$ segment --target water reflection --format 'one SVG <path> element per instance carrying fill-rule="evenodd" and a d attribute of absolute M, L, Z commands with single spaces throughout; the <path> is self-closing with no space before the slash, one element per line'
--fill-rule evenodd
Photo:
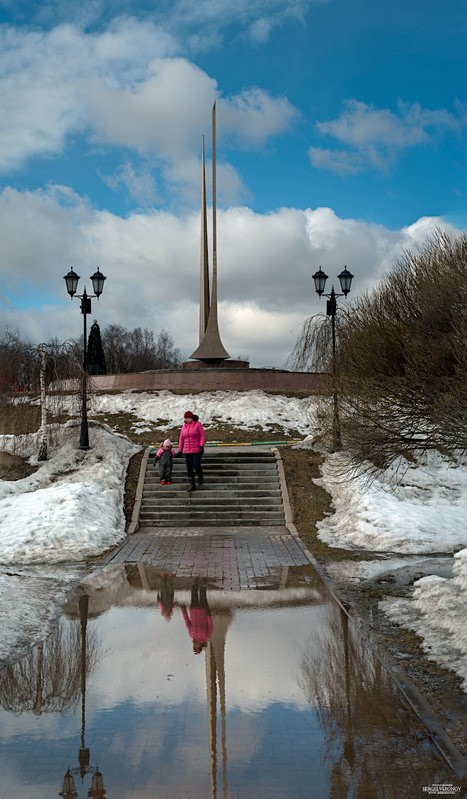
<path fill-rule="evenodd" d="M 391 799 L 422 795 L 423 786 L 456 781 L 410 708 L 400 698 L 393 683 L 309 567 L 296 567 L 283 574 L 278 589 L 259 591 L 221 592 L 213 582 L 166 574 L 142 565 L 104 570 L 93 576 L 71 597 L 59 629 L 26 659 L 0 672 L 0 799 L 49 799 L 53 796 L 110 799 L 257 799 L 342 799 L 357 796 L 362 799 Z"/>

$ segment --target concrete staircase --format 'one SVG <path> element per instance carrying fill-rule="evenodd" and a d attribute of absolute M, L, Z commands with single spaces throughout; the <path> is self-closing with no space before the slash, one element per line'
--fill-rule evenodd
<path fill-rule="evenodd" d="M 275 526 L 284 524 L 284 513 L 278 472 L 274 452 L 265 450 L 256 452 L 250 449 L 241 452 L 222 448 L 218 450 L 205 450 L 202 463 L 205 484 L 192 493 L 187 492 L 188 483 L 184 458 L 175 459 L 171 485 L 160 485 L 158 465 L 154 465 L 153 452 L 149 456 L 145 473 L 139 518 L 139 528 L 152 527 L 256 526 L 260 525 Z"/>

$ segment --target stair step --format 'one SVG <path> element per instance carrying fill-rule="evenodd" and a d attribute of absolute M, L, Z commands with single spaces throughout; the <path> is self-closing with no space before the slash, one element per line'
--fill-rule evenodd
<path fill-rule="evenodd" d="M 250 527 L 254 524 L 255 527 L 268 526 L 266 527 L 275 526 L 282 527 L 284 523 L 283 519 L 276 520 L 260 518 L 253 521 L 250 519 L 237 519 L 233 521 L 226 522 L 222 520 L 214 519 L 205 519 L 202 523 L 194 521 L 189 518 L 183 518 L 176 520 L 167 520 L 162 523 L 158 521 L 157 523 L 147 520 L 142 519 L 141 524 L 142 528 L 150 529 L 160 527 L 168 527 L 176 529 L 202 526 L 203 527 Z"/>
<path fill-rule="evenodd" d="M 203 526 L 209 521 L 213 521 L 222 522 L 224 526 L 234 526 L 241 520 L 248 521 L 253 525 L 260 523 L 268 524 L 275 523 L 284 524 L 284 517 L 282 513 L 271 513 L 266 516 L 263 514 L 246 513 L 224 514 L 217 512 L 202 512 L 198 513 L 188 512 L 190 513 L 168 514 L 166 515 L 162 514 L 154 516 L 141 513 L 140 520 L 146 522 L 153 522 L 154 526 L 164 526 L 170 521 L 175 522 L 181 526 L 186 526 L 188 522 L 196 523 L 196 526 Z"/>
<path fill-rule="evenodd" d="M 226 487 L 222 489 L 214 489 L 210 487 L 203 486 L 202 488 L 197 487 L 195 494 L 199 501 L 210 501 L 215 500 L 220 502 L 224 502 L 230 499 L 249 501 L 271 500 L 278 499 L 281 503 L 282 499 L 280 490 L 274 488 L 268 489 L 252 489 L 230 490 Z M 144 494 L 145 499 L 158 501 L 163 500 L 170 502 L 177 502 L 186 492 L 186 486 L 180 486 L 172 484 L 170 487 L 166 486 L 155 487 L 154 489 L 145 489 Z"/>
<path fill-rule="evenodd" d="M 273 452 L 258 453 L 250 452 L 231 453 L 227 451 L 205 451 L 202 464 L 206 482 L 194 492 L 187 493 L 187 477 L 185 459 L 174 459 L 171 486 L 160 485 L 159 466 L 153 462 L 154 449 L 147 462 L 140 513 L 140 524 L 146 527 L 168 526 L 179 527 L 191 526 L 280 525 L 284 525 L 284 513 L 276 459 Z"/>

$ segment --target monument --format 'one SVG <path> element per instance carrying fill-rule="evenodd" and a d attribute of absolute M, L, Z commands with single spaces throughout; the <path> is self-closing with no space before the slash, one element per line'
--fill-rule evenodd
<path fill-rule="evenodd" d="M 202 168 L 201 195 L 200 297 L 199 314 L 199 343 L 189 359 L 176 368 L 151 370 L 137 373 L 94 375 L 91 380 L 94 390 L 147 390 L 208 391 L 223 390 L 240 391 L 257 390 L 281 392 L 303 391 L 321 395 L 326 390 L 328 376 L 320 373 L 292 372 L 279 368 L 251 368 L 248 360 L 232 359 L 221 341 L 218 322 L 216 170 L 216 102 L 212 109 L 212 275 L 210 281 L 206 188 L 204 135 L 202 139 L 201 164 Z M 57 383 L 52 390 L 70 390 L 74 381 L 62 381 L 60 388 Z"/>
<path fill-rule="evenodd" d="M 223 346 L 220 336 L 218 322 L 217 276 L 217 196 L 216 175 L 216 103 L 214 102 L 212 110 L 212 280 L 210 293 L 209 264 L 209 251 L 208 240 L 204 134 L 202 138 L 202 148 L 201 215 L 200 285 L 199 330 L 199 345 L 189 358 L 193 360 L 183 363 L 183 369 L 228 368 L 239 368 L 244 369 L 249 367 L 249 361 L 230 360 L 229 354 Z"/>

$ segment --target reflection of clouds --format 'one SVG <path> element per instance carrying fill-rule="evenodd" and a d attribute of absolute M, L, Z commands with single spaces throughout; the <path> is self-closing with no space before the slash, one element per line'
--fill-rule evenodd
<path fill-rule="evenodd" d="M 156 609 L 114 608 L 106 614 L 89 624 L 98 624 L 109 654 L 93 677 L 88 707 L 110 708 L 117 702 L 133 701 L 137 704 L 152 703 L 177 705 L 189 700 L 205 704 L 206 698 L 204 656 L 195 658 L 181 615 L 177 610 L 168 625 Z M 322 607 L 306 606 L 297 608 L 251 611 L 235 610 L 226 636 L 225 659 L 227 705 L 229 709 L 238 708 L 248 712 L 259 712 L 273 701 L 286 703 L 305 708 L 308 702 L 298 686 L 300 642 L 313 636 L 322 619 Z M 213 613 L 214 629 L 217 616 Z"/>
<path fill-rule="evenodd" d="M 304 708 L 308 704 L 298 684 L 300 645 L 300 640 L 314 635 L 314 631 L 320 622 L 320 607 L 309 606 L 301 608 L 292 608 L 270 611 L 252 611 L 248 613 L 237 613 L 228 633 L 226 645 L 226 676 L 229 707 L 238 707 L 244 711 L 257 712 L 267 706 L 273 701 L 288 703 Z"/>

